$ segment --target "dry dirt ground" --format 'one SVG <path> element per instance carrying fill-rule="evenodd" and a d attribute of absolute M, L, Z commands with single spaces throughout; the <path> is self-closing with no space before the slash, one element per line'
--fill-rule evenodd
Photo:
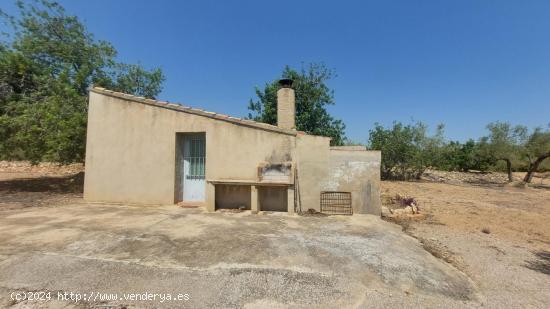
<path fill-rule="evenodd" d="M 26 162 L 16 162 L 0 161 L 0 210 L 21 209 L 29 207 L 60 205 L 81 201 L 82 197 L 84 173 L 82 164 L 75 164 L 63 166 L 59 166 L 51 163 L 42 163 L 38 165 L 31 165 Z"/>
<path fill-rule="evenodd" d="M 429 251 L 465 272 L 477 285 L 481 303 L 488 307 L 527 308 L 547 308 L 550 301 L 550 189 L 548 179 L 534 179 L 537 188 L 519 188 L 505 184 L 495 179 L 506 179 L 504 175 L 488 177 L 474 176 L 481 179 L 473 182 L 468 174 L 469 180 L 465 183 L 451 176 L 441 180 L 453 183 L 437 183 L 424 181 L 414 182 L 382 182 L 382 195 L 383 201 L 397 194 L 404 196 L 414 197 L 418 202 L 420 210 L 426 217 L 422 220 L 399 220 L 405 232 L 419 239 Z M 518 172 L 515 176 L 519 179 L 522 175 Z M 486 180 L 493 177 L 493 181 Z"/>
<path fill-rule="evenodd" d="M 4 165 L 0 164 L 0 308 L 84 308 L 112 304 L 122 307 L 224 307 L 271 308 L 302 307 L 411 308 L 416 307 L 445 308 L 546 308 L 550 300 L 550 191 L 543 186 L 538 189 L 507 187 L 496 181 L 438 183 L 430 182 L 383 182 L 383 198 L 398 194 L 416 197 L 425 220 L 398 222 L 401 226 L 367 215 L 316 217 L 304 217 L 275 214 L 253 215 L 246 213 L 205 213 L 200 209 L 187 209 L 170 206 L 144 208 L 120 205 L 88 204 L 81 200 L 82 181 L 81 166 L 62 169 L 52 166 L 34 167 Z M 188 301 L 144 302 L 127 300 L 78 302 L 56 300 L 59 292 L 92 293 L 153 293 L 190 294 Z M 52 301 L 12 301 L 9 294 L 24 291 L 52 292 Z"/>

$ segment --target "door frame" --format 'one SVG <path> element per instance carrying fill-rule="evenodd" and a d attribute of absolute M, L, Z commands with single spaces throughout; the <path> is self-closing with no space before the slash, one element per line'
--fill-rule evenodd
<path fill-rule="evenodd" d="M 206 168 L 207 170 L 206 161 L 207 163 L 206 146 L 207 142 L 206 137 L 206 132 L 176 132 L 175 141 L 175 162 L 174 169 L 175 167 L 174 198 L 174 203 L 184 202 L 188 202 L 184 198 L 184 148 L 185 140 L 194 137 L 201 137 L 204 141 L 204 193 L 205 191 L 203 200 L 189 201 L 190 202 L 200 203 L 204 203 L 206 198 Z"/>

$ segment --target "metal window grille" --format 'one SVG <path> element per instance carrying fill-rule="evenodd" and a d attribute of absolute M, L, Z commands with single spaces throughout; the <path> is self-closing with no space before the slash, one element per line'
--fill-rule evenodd
<path fill-rule="evenodd" d="M 204 139 L 191 139 L 189 145 L 190 149 L 189 150 L 189 155 L 191 156 L 185 158 L 189 163 L 189 172 L 187 176 L 188 179 L 204 179 L 205 175 L 205 146 Z"/>
<path fill-rule="evenodd" d="M 320 207 L 322 213 L 330 214 L 353 215 L 351 192 L 323 191 L 325 192 L 321 192 L 321 203 Z"/>

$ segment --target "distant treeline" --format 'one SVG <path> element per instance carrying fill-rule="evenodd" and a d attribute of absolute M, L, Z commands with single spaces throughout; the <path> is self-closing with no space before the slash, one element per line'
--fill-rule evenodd
<path fill-rule="evenodd" d="M 550 129 L 539 128 L 529 131 L 527 127 L 519 125 L 515 127 L 506 122 L 495 122 L 487 125 L 488 134 L 477 140 L 471 139 L 464 143 L 453 141 L 447 141 L 444 137 L 444 125 L 439 125 L 434 135 L 428 135 L 426 125 L 420 122 L 406 125 L 396 121 L 392 126 L 386 127 L 376 124 L 369 134 L 369 149 L 382 150 L 382 163 L 381 170 L 382 178 L 403 180 L 418 179 L 427 168 L 451 171 L 466 171 L 475 170 L 480 171 L 499 170 L 508 172 L 509 181 L 513 180 L 512 171 L 527 171 L 524 181 L 530 183 L 534 172 L 550 170 L 550 150 Z"/>

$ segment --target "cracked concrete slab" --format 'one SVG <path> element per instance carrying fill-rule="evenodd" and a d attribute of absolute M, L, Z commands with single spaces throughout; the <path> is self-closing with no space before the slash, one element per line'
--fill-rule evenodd
<path fill-rule="evenodd" d="M 23 306 L 24 302 L 11 302 L 8 297 L 9 291 L 58 291 L 120 293 L 187 293 L 191 298 L 183 303 L 116 300 L 110 303 L 132 307 L 162 307 L 169 308 L 183 306 L 197 308 L 222 307 L 246 307 L 250 308 L 275 307 L 372 307 L 424 305 L 456 307 L 477 306 L 475 286 L 466 275 L 425 251 L 417 240 L 404 234 L 398 227 L 370 215 L 319 217 L 304 217 L 284 215 L 252 215 L 248 213 L 206 213 L 199 209 L 184 209 L 173 206 L 157 207 L 136 207 L 116 205 L 79 204 L 56 207 L 34 208 L 4 212 L 0 220 L 0 306 Z M 98 303 L 92 303 L 64 304 L 75 306 L 91 306 Z"/>

